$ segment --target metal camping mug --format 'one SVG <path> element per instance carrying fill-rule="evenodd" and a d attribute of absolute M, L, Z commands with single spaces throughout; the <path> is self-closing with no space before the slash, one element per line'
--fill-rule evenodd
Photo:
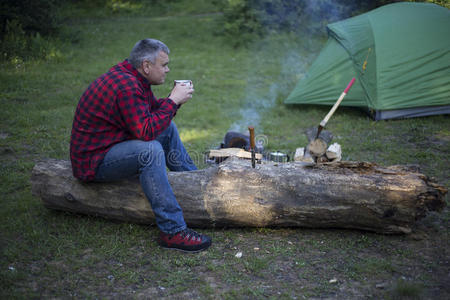
<path fill-rule="evenodd" d="M 289 160 L 287 154 L 280 152 L 276 151 L 278 152 L 271 152 L 270 155 L 270 160 L 275 162 L 279 162 L 283 163 L 288 161 Z"/>
<path fill-rule="evenodd" d="M 184 86 L 190 87 L 191 85 L 191 80 L 175 80 L 176 85 L 186 85 Z"/>

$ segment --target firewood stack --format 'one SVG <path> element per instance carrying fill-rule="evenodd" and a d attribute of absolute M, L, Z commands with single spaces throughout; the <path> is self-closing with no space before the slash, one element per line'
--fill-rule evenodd
<path fill-rule="evenodd" d="M 317 128 L 310 128 L 305 132 L 309 140 L 309 144 L 305 147 L 297 148 L 294 158 L 295 161 L 311 162 L 316 163 L 323 163 L 336 162 L 341 160 L 342 156 L 342 152 L 341 147 L 338 143 L 334 143 L 328 146 L 333 138 L 332 132 L 323 129 L 318 138 L 316 138 L 317 132 Z"/>

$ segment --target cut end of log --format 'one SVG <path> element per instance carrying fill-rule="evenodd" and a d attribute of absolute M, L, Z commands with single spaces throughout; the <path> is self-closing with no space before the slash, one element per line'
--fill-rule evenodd
<path fill-rule="evenodd" d="M 327 158 L 331 161 L 337 160 L 335 161 L 340 161 L 342 157 L 342 153 L 341 146 L 337 143 L 333 143 L 333 144 L 329 146 L 325 153 Z"/>
<path fill-rule="evenodd" d="M 319 138 L 317 138 L 310 142 L 307 148 L 308 148 L 309 151 L 313 156 L 320 157 L 325 154 L 327 147 L 327 143 L 321 139 Z"/>

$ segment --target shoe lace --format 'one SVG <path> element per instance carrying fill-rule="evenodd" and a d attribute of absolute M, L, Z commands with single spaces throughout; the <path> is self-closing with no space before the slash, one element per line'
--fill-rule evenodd
<path fill-rule="evenodd" d="M 180 233 L 182 238 L 187 238 L 189 240 L 196 240 L 201 241 L 202 239 L 202 235 L 191 229 L 187 228 Z"/>

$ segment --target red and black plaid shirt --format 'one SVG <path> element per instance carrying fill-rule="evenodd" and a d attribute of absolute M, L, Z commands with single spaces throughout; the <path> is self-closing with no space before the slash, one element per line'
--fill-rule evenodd
<path fill-rule="evenodd" d="M 73 123 L 70 147 L 70 154 L 74 176 L 84 181 L 94 180 L 96 169 L 107 152 L 114 144 L 128 140 L 137 139 L 147 141 L 155 139 L 158 135 L 168 127 L 178 108 L 170 98 L 156 99 L 147 80 L 126 60 L 112 68 L 93 82 L 82 95 L 77 107 Z"/>

